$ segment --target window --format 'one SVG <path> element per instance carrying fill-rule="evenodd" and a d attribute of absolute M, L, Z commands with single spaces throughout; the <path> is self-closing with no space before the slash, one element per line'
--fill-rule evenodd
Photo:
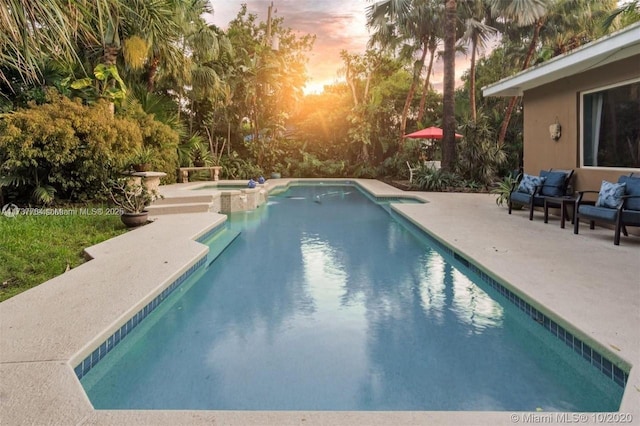
<path fill-rule="evenodd" d="M 590 92 L 582 93 L 582 166 L 587 167 L 634 168 L 640 168 L 640 79 L 611 87 Z"/>

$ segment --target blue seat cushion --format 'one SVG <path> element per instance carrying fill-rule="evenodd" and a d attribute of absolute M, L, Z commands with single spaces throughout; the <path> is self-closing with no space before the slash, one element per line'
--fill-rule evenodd
<path fill-rule="evenodd" d="M 598 199 L 596 203 L 596 207 L 605 207 L 609 208 L 614 209 L 618 207 L 622 201 L 622 197 L 625 193 L 626 183 L 613 183 L 603 180 L 599 193 Z"/>
<path fill-rule="evenodd" d="M 625 225 L 640 226 L 640 210 L 623 210 L 622 213 L 622 220 Z"/>
<path fill-rule="evenodd" d="M 627 199 L 626 203 L 624 208 L 632 210 L 640 210 L 640 177 L 622 176 L 618 179 L 618 183 L 623 183 L 626 185 L 625 190 L 625 195 L 638 196 L 638 198 L 633 198 Z"/>
<path fill-rule="evenodd" d="M 534 205 L 540 207 L 544 205 L 544 197 L 538 196 L 533 196 L 533 197 L 529 194 L 522 192 L 514 191 L 511 195 L 511 201 L 520 204 L 529 205 L 532 201 Z"/>
<path fill-rule="evenodd" d="M 578 212 L 581 217 L 591 218 L 595 220 L 602 220 L 610 222 L 615 222 L 618 210 L 604 207 L 600 207 L 589 205 L 580 205 Z"/>
<path fill-rule="evenodd" d="M 528 194 L 533 194 L 538 186 L 542 185 L 545 181 L 545 177 L 529 175 L 530 174 L 524 174 L 520 183 L 518 187 L 517 192 Z"/>
<path fill-rule="evenodd" d="M 567 176 L 565 172 L 557 171 L 549 171 L 541 170 L 540 176 L 546 178 L 544 182 L 541 190 L 541 194 L 545 196 L 564 196 L 565 181 Z"/>
<path fill-rule="evenodd" d="M 529 204 L 531 201 L 531 196 L 530 194 L 518 191 L 514 191 L 511 195 L 511 201 L 514 202 L 521 204 Z"/>

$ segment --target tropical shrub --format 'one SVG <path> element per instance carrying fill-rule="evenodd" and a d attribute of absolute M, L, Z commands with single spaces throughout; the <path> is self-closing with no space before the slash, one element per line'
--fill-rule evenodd
<path fill-rule="evenodd" d="M 49 102 L 41 105 L 29 104 L 29 108 L 3 115 L 0 124 L 0 168 L 0 186 L 13 188 L 12 197 L 19 201 L 33 201 L 44 204 L 52 202 L 55 196 L 72 201 L 82 201 L 100 197 L 103 182 L 122 170 L 127 160 L 142 143 L 143 137 L 140 127 L 136 123 L 112 116 L 107 102 L 101 101 L 92 106 L 83 105 L 79 100 L 74 101 L 52 92 L 48 92 Z"/>
<path fill-rule="evenodd" d="M 344 176 L 345 168 L 345 162 L 340 160 L 322 160 L 313 154 L 302 151 L 300 152 L 302 159 L 287 158 L 288 168 L 288 174 L 293 177 L 304 177 L 308 178 L 329 177 L 340 177 Z"/>
<path fill-rule="evenodd" d="M 497 195 L 496 200 L 496 205 L 501 206 L 508 203 L 510 194 L 518 183 L 520 179 L 521 175 L 513 176 L 515 175 L 511 174 L 504 177 L 503 180 L 498 183 L 496 187 L 491 190 L 491 193 Z"/>
<path fill-rule="evenodd" d="M 490 128 L 486 116 L 479 110 L 476 121 L 467 120 L 462 127 L 463 137 L 458 144 L 458 154 L 457 169 L 461 177 L 469 181 L 473 181 L 487 187 L 493 182 L 498 172 L 499 168 L 506 160 L 506 153 L 496 144 L 493 132 Z"/>
<path fill-rule="evenodd" d="M 408 179 L 409 175 L 407 165 L 407 161 L 414 166 L 421 156 L 421 145 L 419 141 L 414 139 L 406 139 L 402 141 L 398 150 L 395 154 L 386 158 L 379 166 L 377 176 L 383 176 Z"/>
<path fill-rule="evenodd" d="M 446 191 L 454 187 L 458 187 L 461 183 L 460 178 L 456 175 L 452 173 L 444 171 L 443 169 L 436 169 L 423 165 L 414 174 L 414 181 L 418 189 L 426 191 L 438 191 L 436 192 Z"/>
<path fill-rule="evenodd" d="M 131 102 L 116 115 L 138 126 L 141 134 L 143 146 L 153 149 L 155 155 L 151 164 L 152 170 L 164 172 L 168 175 L 162 179 L 164 183 L 175 183 L 178 164 L 178 152 L 179 134 L 168 125 L 154 119 L 154 115 L 145 113 L 139 103 Z"/>
<path fill-rule="evenodd" d="M 240 157 L 236 151 L 232 151 L 230 156 L 223 156 L 220 162 L 220 166 L 222 166 L 222 174 L 228 179 L 247 179 L 259 177 L 264 175 L 264 171 L 258 166 Z"/>
<path fill-rule="evenodd" d="M 193 157 L 192 152 L 205 142 L 202 136 L 198 133 L 194 133 L 189 137 L 178 144 L 177 149 L 178 162 L 180 167 L 188 167 L 193 166 L 192 157 Z"/>

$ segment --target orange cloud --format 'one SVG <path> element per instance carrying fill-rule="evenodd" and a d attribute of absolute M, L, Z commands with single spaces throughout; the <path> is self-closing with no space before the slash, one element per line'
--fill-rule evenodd
<path fill-rule="evenodd" d="M 300 34 L 316 34 L 316 41 L 309 55 L 308 72 L 310 78 L 305 92 L 319 92 L 323 86 L 339 80 L 338 71 L 343 65 L 339 55 L 340 51 L 344 49 L 351 53 L 361 53 L 365 51 L 369 35 L 366 25 L 366 9 L 374 3 L 368 0 L 328 0 L 316 1 L 294 0 L 274 0 L 274 16 L 283 17 L 285 26 Z M 211 0 L 215 15 L 206 19 L 224 29 L 236 15 L 242 3 L 246 3 L 248 12 L 258 15 L 259 20 L 266 20 L 268 7 L 273 0 L 243 0 L 239 1 L 221 0 Z M 442 61 L 438 60 L 434 65 L 432 80 L 434 89 L 442 91 Z M 456 70 L 457 85 L 461 84 L 460 77 L 468 67 L 469 59 L 463 55 L 458 55 Z"/>

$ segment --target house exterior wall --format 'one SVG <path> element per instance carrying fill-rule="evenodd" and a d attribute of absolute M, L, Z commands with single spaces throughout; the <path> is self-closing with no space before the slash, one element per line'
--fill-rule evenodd
<path fill-rule="evenodd" d="M 634 171 L 640 174 L 640 169 L 604 169 L 580 168 L 580 93 L 640 77 L 640 54 L 630 58 L 551 83 L 524 92 L 523 98 L 524 112 L 523 158 L 524 172 L 537 175 L 541 169 L 555 168 L 575 170 L 574 186 L 576 190 L 600 189 L 601 180 L 616 181 L 621 174 Z M 562 136 L 557 142 L 550 139 L 549 126 L 557 121 L 562 125 Z"/>

